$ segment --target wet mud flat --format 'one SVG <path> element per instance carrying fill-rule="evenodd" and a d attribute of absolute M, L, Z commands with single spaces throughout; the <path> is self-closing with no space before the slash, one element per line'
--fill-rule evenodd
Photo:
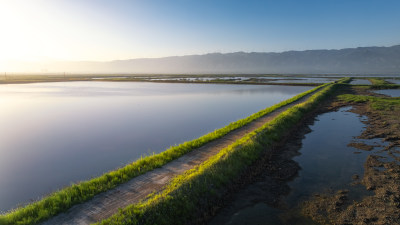
<path fill-rule="evenodd" d="M 326 102 L 300 125 L 277 147 L 247 171 L 247 176 L 243 175 L 237 182 L 242 184 L 233 189 L 227 194 L 226 201 L 214 209 L 216 216 L 208 218 L 208 224 L 364 224 L 399 224 L 400 201 L 400 145 L 399 110 L 395 108 L 381 111 L 372 110 L 368 103 L 350 103 L 332 99 Z M 321 145 L 319 149 L 311 150 L 308 142 L 313 132 L 321 132 L 318 127 L 320 122 L 325 123 L 326 133 L 332 132 L 332 142 L 321 137 L 320 144 L 315 137 L 315 144 Z M 341 133 L 350 137 L 339 141 L 334 140 L 335 133 L 341 132 L 328 129 L 335 123 L 339 123 L 344 126 Z M 361 95 L 383 96 L 362 89 L 350 88 L 340 92 Z M 323 118 L 317 116 L 336 112 L 339 117 Z M 348 119 L 357 122 L 345 127 L 349 123 Z M 328 148 L 337 149 L 337 155 Z M 352 133 L 345 133 L 348 129 L 353 129 Z M 319 161 L 321 165 L 312 164 Z M 322 154 L 317 152 L 332 152 Z"/>
<path fill-rule="evenodd" d="M 361 176 L 356 178 L 352 185 L 360 184 L 373 193 L 369 196 L 366 196 L 358 201 L 351 201 L 347 196 L 352 193 L 348 190 L 342 190 L 331 194 L 323 193 L 305 202 L 302 209 L 304 214 L 323 224 L 400 224 L 400 118 L 399 103 L 379 108 L 371 103 L 352 103 L 353 107 L 352 112 L 365 116 L 369 119 L 362 122 L 366 124 L 366 130 L 358 137 L 358 140 L 367 140 L 365 144 L 355 141 L 349 144 L 358 148 L 361 152 L 366 151 L 370 152 L 364 164 L 364 172 Z M 357 95 L 382 96 L 360 89 L 353 89 L 352 92 Z M 346 105 L 349 103 L 343 102 L 336 102 L 336 107 L 342 105 Z M 380 142 L 374 141 L 375 140 L 380 140 Z"/>

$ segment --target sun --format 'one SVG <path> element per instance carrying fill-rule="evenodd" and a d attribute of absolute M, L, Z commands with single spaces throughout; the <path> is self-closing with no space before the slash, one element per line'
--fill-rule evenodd
<path fill-rule="evenodd" d="M 42 61 L 50 58 L 54 59 L 63 58 L 69 53 L 70 46 L 63 44 L 68 37 L 63 37 L 60 31 L 65 24 L 65 22 L 59 19 L 52 19 L 52 13 L 44 7 L 39 7 L 40 4 L 33 4 L 34 1 L 20 1 L 0 1 L 0 26 L 2 30 L 0 37 L 0 72 L 12 69 L 12 62 L 21 61 Z M 20 70 L 24 68 L 17 68 Z"/>

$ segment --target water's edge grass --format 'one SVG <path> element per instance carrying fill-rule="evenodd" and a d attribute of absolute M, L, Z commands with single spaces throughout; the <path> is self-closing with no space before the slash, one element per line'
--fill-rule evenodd
<path fill-rule="evenodd" d="M 368 96 L 360 95 L 348 94 L 345 94 L 337 96 L 338 99 L 344 101 L 351 103 L 363 103 L 368 102 L 370 108 L 378 112 L 383 111 L 395 111 L 399 109 L 400 105 L 400 97 L 382 97 Z"/>
<path fill-rule="evenodd" d="M 394 84 L 391 83 L 382 78 L 368 78 L 372 85 L 369 86 L 370 89 L 399 89 L 400 87 L 400 85 Z"/>
<path fill-rule="evenodd" d="M 96 195 L 111 189 L 121 184 L 126 182 L 135 177 L 162 166 L 171 161 L 222 136 L 282 107 L 298 100 L 328 85 L 324 84 L 308 91 L 302 93 L 282 102 L 253 114 L 246 118 L 233 122 L 226 126 L 205 135 L 197 139 L 183 143 L 177 146 L 173 146 L 161 153 L 145 157 L 114 171 L 108 172 L 99 177 L 86 181 L 75 184 L 55 192 L 38 201 L 4 214 L 0 216 L 0 225 L 23 224 L 36 224 L 62 212 L 64 212 L 76 204 L 82 203 L 91 199 Z"/>
<path fill-rule="evenodd" d="M 307 101 L 293 106 L 281 113 L 274 119 L 256 130 L 237 140 L 231 145 L 223 149 L 217 154 L 201 164 L 181 175 L 176 176 L 160 193 L 152 194 L 144 201 L 127 207 L 111 217 L 98 223 L 98 225 L 119 224 L 147 224 L 151 225 L 172 224 L 192 224 L 196 219 L 196 214 L 201 213 L 202 208 L 208 208 L 220 197 L 220 190 L 224 188 L 249 165 L 253 162 L 258 159 L 261 154 L 286 134 L 288 130 L 300 121 L 308 113 L 312 110 L 339 85 L 343 83 L 348 83 L 351 79 L 344 79 L 336 83 L 324 85 L 322 89 L 311 96 Z"/>

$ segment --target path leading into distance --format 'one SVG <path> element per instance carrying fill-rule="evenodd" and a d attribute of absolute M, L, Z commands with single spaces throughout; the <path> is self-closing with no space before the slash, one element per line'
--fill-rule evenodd
<path fill-rule="evenodd" d="M 182 174 L 185 171 L 191 169 L 205 161 L 212 156 L 216 154 L 222 149 L 229 146 L 237 140 L 267 123 L 276 117 L 288 108 L 305 101 L 318 90 L 296 101 L 278 109 L 246 125 L 231 132 L 220 138 L 210 142 L 201 147 L 190 152 L 177 159 L 170 162 L 159 168 L 153 170 L 134 178 L 127 182 L 118 186 L 113 189 L 97 195 L 92 199 L 86 202 L 74 206 L 67 211 L 57 215 L 40 224 L 43 225 L 68 225 L 72 224 L 79 225 L 85 225 L 97 222 L 107 218 L 118 212 L 119 209 L 138 202 L 151 193 L 161 191 L 166 184 L 175 176 Z"/>

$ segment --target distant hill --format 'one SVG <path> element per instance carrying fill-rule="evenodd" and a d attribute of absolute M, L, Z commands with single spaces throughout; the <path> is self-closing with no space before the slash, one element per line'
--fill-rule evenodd
<path fill-rule="evenodd" d="M 152 74 L 253 74 L 269 74 L 273 73 L 282 74 L 351 74 L 400 74 L 400 45 L 389 47 L 368 47 L 350 48 L 338 50 L 320 50 L 290 51 L 278 53 L 270 53 L 254 52 L 250 53 L 240 52 L 223 54 L 219 53 L 200 55 L 177 56 L 161 58 L 146 58 L 105 62 L 61 62 L 44 64 L 38 65 L 29 65 L 33 70 L 38 71 L 45 69 L 50 72 L 93 73 L 129 73 Z"/>

